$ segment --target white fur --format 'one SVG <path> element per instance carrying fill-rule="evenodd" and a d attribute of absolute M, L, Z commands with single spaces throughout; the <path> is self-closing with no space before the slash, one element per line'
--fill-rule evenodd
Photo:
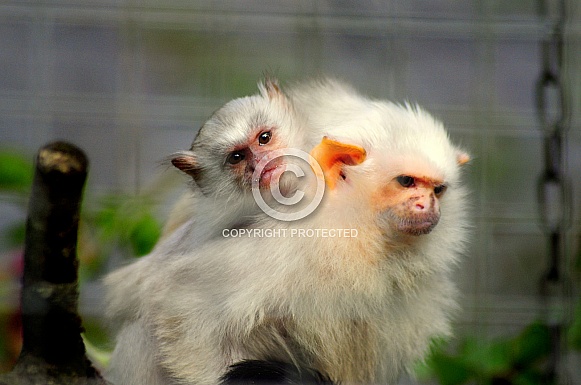
<path fill-rule="evenodd" d="M 463 247 L 466 236 L 466 194 L 460 181 L 457 153 L 442 125 L 420 109 L 365 99 L 341 84 L 322 82 L 303 91 L 298 87 L 291 97 L 298 111 L 308 116 L 312 132 L 325 132 L 339 139 L 364 146 L 369 156 L 362 165 L 345 167 L 346 179 L 329 191 L 315 213 L 298 222 L 281 222 L 263 216 L 256 219 L 253 228 L 286 230 L 287 237 L 267 238 L 210 238 L 200 247 L 183 246 L 188 240 L 188 226 L 183 226 L 155 249 L 150 255 L 105 279 L 109 290 L 109 313 L 116 317 L 121 329 L 112 361 L 111 378 L 125 384 L 216 384 L 229 365 L 242 359 L 278 359 L 317 369 L 342 384 L 393 383 L 401 373 L 425 354 L 431 337 L 450 335 L 450 318 L 456 307 L 456 295 L 451 275 Z M 430 234 L 403 238 L 386 227 L 381 212 L 377 212 L 372 203 L 374 193 L 391 178 L 404 172 L 409 165 L 419 159 L 438 171 L 449 186 L 440 203 L 441 220 Z M 358 236 L 353 238 L 290 237 L 292 229 L 324 229 L 356 229 Z M 333 103 L 324 98 L 331 92 L 336 98 Z"/>

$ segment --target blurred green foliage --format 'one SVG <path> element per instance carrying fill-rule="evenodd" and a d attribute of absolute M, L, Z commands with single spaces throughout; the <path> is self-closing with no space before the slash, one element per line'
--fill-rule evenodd
<path fill-rule="evenodd" d="M 578 302 L 576 307 L 574 316 L 573 321 L 568 333 L 568 342 L 571 347 L 576 350 L 581 351 L 581 297 Z"/>
<path fill-rule="evenodd" d="M 156 203 L 148 196 L 120 194 L 110 194 L 97 198 L 82 210 L 79 237 L 78 251 L 81 262 L 79 272 L 81 281 L 98 277 L 104 273 L 103 267 L 113 253 L 119 252 L 123 255 L 130 257 L 139 257 L 147 254 L 152 250 L 161 234 L 161 224 L 154 214 Z"/>
<path fill-rule="evenodd" d="M 98 370 L 102 370 L 106 368 L 108 364 L 111 355 L 112 349 L 110 336 L 102 322 L 99 320 L 85 318 L 83 320 L 83 326 L 85 330 L 82 335 L 87 352 L 87 354 L 93 364 Z"/>
<path fill-rule="evenodd" d="M 161 229 L 159 221 L 154 218 L 153 211 L 153 203 L 147 197 L 133 196 L 117 194 L 118 195 L 110 195 L 102 198 L 98 210 L 93 213 L 89 213 L 91 223 L 99 232 L 101 240 L 109 244 L 116 244 L 129 247 L 132 255 L 137 256 L 143 256 L 150 252 L 157 241 L 161 233 Z"/>
<path fill-rule="evenodd" d="M 549 385 L 553 383 L 546 373 L 546 364 L 551 358 L 551 346 L 555 337 L 549 326 L 541 322 L 535 322 L 528 326 L 516 336 L 507 337 L 489 341 L 481 341 L 472 337 L 463 339 L 455 349 L 451 349 L 450 345 L 442 341 L 435 341 L 430 354 L 426 360 L 417 367 L 418 378 L 425 381 L 435 379 L 441 385 L 458 385 L 467 384 L 490 385 L 502 384 L 513 385 Z M 578 340 L 569 337 L 570 344 L 567 348 L 579 350 Z M 570 337 L 573 334 L 578 337 L 579 325 L 573 325 L 569 330 Z M 575 319 L 575 323 L 580 323 L 581 304 L 580 300 Z"/>
<path fill-rule="evenodd" d="M 33 164 L 30 157 L 25 156 L 23 153 L 12 149 L 0 149 L 0 194 L 11 196 L 11 201 L 22 209 L 25 209 L 27 203 L 26 198 L 27 194 L 32 182 L 33 176 Z M 13 248 L 24 243 L 25 225 L 23 221 L 17 223 L 9 224 L 0 235 L 1 249 L 7 248 Z"/>
<path fill-rule="evenodd" d="M 33 174 L 33 168 L 32 161 L 21 153 L 14 150 L 6 149 L 0 151 L 0 191 L 23 193 L 28 191 L 32 182 Z"/>

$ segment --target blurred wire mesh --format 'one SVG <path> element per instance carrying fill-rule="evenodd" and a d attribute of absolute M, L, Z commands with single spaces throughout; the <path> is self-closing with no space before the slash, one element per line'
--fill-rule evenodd
<path fill-rule="evenodd" d="M 543 132 L 535 105 L 535 85 L 542 70 L 541 43 L 550 33 L 550 20 L 540 17 L 539 0 L 502 1 L 408 0 L 359 2 L 354 0 L 328 1 L 298 0 L 279 2 L 257 1 L 115 0 L 0 1 L 0 148 L 12 148 L 31 157 L 37 147 L 57 138 L 68 140 L 85 149 L 91 161 L 88 190 L 95 193 L 113 191 L 134 194 L 148 190 L 166 170 L 159 162 L 173 151 L 188 148 L 200 124 L 226 100 L 255 92 L 256 81 L 267 71 L 278 76 L 283 84 L 313 76 L 330 75 L 341 77 L 371 96 L 421 104 L 445 122 L 456 142 L 463 144 L 475 156 L 467 179 L 473 192 L 474 233 L 467 257 L 458 272 L 463 311 L 457 323 L 458 333 L 484 340 L 517 332 L 543 314 L 543 304 L 539 297 L 539 282 L 548 265 L 548 243 L 540 223 L 537 181 L 544 168 Z M 563 234 L 563 271 L 578 287 L 579 269 L 581 158 L 581 3 L 571 0 L 565 2 L 563 73 L 570 110 L 563 154 L 564 174 L 570 182 L 571 203 L 561 209 L 571 214 L 571 224 Z M 0 192 L 0 233 L 25 215 L 11 196 Z M 88 285 L 83 294 L 82 310 L 89 316 L 98 316 L 97 296 Z M 565 356 L 571 378 L 581 381 L 577 352 Z M 0 310 L 13 308 L 15 290 L 2 290 Z M 1 262 L 6 272 L 15 250 L 0 243 Z M 546 1 L 549 7 L 558 6 L 558 1 Z"/>

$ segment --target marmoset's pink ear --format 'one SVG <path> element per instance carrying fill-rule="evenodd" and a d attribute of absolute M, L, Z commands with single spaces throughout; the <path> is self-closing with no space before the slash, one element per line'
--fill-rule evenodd
<path fill-rule="evenodd" d="M 325 176 L 325 180 L 330 189 L 334 189 L 338 180 L 341 178 L 342 170 L 345 165 L 356 165 L 362 163 L 366 158 L 366 151 L 361 147 L 332 140 L 324 136 L 322 140 L 311 152 L 311 156 L 318 162 L 322 169 Z"/>
<path fill-rule="evenodd" d="M 200 170 L 199 164 L 196 157 L 193 153 L 185 152 L 181 152 L 183 153 L 178 153 L 171 158 L 171 162 L 175 167 L 189 175 L 193 177 L 199 174 Z"/>
<path fill-rule="evenodd" d="M 471 159 L 470 155 L 464 151 L 458 150 L 456 156 L 457 164 L 459 165 L 463 165 L 469 162 Z"/>

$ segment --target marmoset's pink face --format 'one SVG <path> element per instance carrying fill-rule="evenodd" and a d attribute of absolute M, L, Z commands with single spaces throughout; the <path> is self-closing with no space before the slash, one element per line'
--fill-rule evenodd
<path fill-rule="evenodd" d="M 178 153 L 171 160 L 174 166 L 190 175 L 205 194 L 212 195 L 232 196 L 250 191 L 254 181 L 259 183 L 260 188 L 267 189 L 278 182 L 285 170 L 285 158 L 276 156 L 277 150 L 300 146 L 302 138 L 302 127 L 287 99 L 275 82 L 267 81 L 259 86 L 260 94 L 235 99 L 227 103 L 215 112 L 199 131 L 190 150 Z M 260 163 L 260 173 L 255 173 Z M 262 167 L 266 159 L 271 160 Z"/>
<path fill-rule="evenodd" d="M 249 136 L 248 141 L 232 147 L 228 152 L 226 160 L 225 166 L 232 174 L 238 183 L 242 186 L 251 186 L 255 170 L 260 161 L 265 157 L 269 157 L 274 151 L 286 148 L 287 144 L 279 135 L 278 127 L 257 127 Z M 260 174 L 260 188 L 266 188 L 278 181 L 285 170 L 285 166 L 281 157 L 276 157 L 269 161 Z"/>

